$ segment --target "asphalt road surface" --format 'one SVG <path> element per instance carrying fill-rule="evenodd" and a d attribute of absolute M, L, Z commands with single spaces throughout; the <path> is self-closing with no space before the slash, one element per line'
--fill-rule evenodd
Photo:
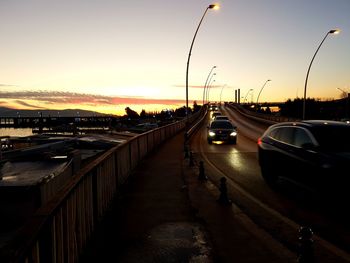
<path fill-rule="evenodd" d="M 227 115 L 238 128 L 237 144 L 207 144 L 207 127 L 210 120 L 209 115 L 206 121 L 191 141 L 191 149 L 197 158 L 204 160 L 206 173 L 213 182 L 218 185 L 220 177 L 225 176 L 227 179 L 230 198 L 258 225 L 269 233 L 277 240 L 290 249 L 296 251 L 298 242 L 298 229 L 302 226 L 311 227 L 314 233 L 315 249 L 320 257 L 326 261 L 328 252 L 336 254 L 346 262 L 350 262 L 350 230 L 347 200 L 335 200 L 324 195 L 320 195 L 312 190 L 282 178 L 276 189 L 271 189 L 265 182 L 261 176 L 257 153 L 257 140 L 269 125 L 257 122 L 243 115 L 233 107 L 227 106 L 221 106 L 220 110 L 222 114 Z"/>

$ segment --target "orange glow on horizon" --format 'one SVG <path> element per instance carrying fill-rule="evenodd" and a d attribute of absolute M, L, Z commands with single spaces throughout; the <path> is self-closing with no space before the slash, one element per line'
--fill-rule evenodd
<path fill-rule="evenodd" d="M 94 99 L 92 95 L 91 98 L 87 97 L 80 98 L 76 97 L 70 98 L 65 98 L 61 101 L 54 102 L 54 101 L 37 100 L 33 99 L 0 99 L 0 106 L 20 110 L 53 110 L 62 111 L 67 109 L 86 110 L 101 113 L 122 116 L 125 114 L 125 108 L 129 107 L 139 113 L 143 110 L 149 113 L 153 113 L 160 112 L 164 109 L 175 109 L 185 106 L 185 100 L 160 100 L 136 98 L 113 98 L 109 101 L 99 100 Z M 191 101 L 191 106 L 193 105 L 193 101 Z"/>

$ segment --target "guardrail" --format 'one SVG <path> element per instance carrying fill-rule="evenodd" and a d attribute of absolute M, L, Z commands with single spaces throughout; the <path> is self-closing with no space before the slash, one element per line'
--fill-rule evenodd
<path fill-rule="evenodd" d="M 41 207 L 37 211 L 18 232 L 16 236 L 0 251 L 0 262 L 77 262 L 97 225 L 111 203 L 115 194 L 141 160 L 149 153 L 154 150 L 163 142 L 185 128 L 187 118 L 169 125 L 155 129 L 137 136 L 109 150 L 95 160 L 78 171 L 72 178 L 48 203 Z M 203 113 L 199 112 L 189 117 L 191 123 Z"/>
<path fill-rule="evenodd" d="M 230 103 L 229 107 L 233 108 L 241 114 L 254 120 L 260 122 L 264 124 L 271 125 L 279 122 L 296 121 L 300 121 L 300 119 L 292 118 L 281 116 L 276 116 L 264 114 L 262 113 L 254 112 L 250 110 L 248 110 L 243 107 L 239 105 L 231 105 Z"/>
<path fill-rule="evenodd" d="M 198 129 L 202 123 L 205 119 L 208 112 L 208 110 L 206 109 L 204 109 L 203 115 L 201 119 L 197 122 L 187 131 L 186 136 L 189 139 Z"/>

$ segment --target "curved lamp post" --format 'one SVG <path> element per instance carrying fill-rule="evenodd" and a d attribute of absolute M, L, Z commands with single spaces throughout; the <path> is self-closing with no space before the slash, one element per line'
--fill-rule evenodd
<path fill-rule="evenodd" d="M 227 86 L 226 84 L 224 85 L 223 86 L 220 93 L 220 103 L 221 105 L 221 101 L 223 89 Z"/>
<path fill-rule="evenodd" d="M 210 78 L 207 84 L 206 89 L 206 97 L 205 98 L 208 103 L 208 97 L 209 87 L 210 87 L 213 76 L 217 75 L 215 74 L 217 73 L 213 73 Z"/>
<path fill-rule="evenodd" d="M 194 35 L 190 48 L 187 61 L 186 76 L 186 113 L 187 123 L 188 121 L 188 75 L 190 59 L 193 46 L 195 39 L 201 24 L 206 14 L 209 9 L 218 9 L 219 7 L 219 6 L 215 4 L 210 4 L 206 9 L 199 23 Z"/>
<path fill-rule="evenodd" d="M 245 103 L 247 97 L 250 92 L 254 90 L 253 89 L 249 89 L 245 97 L 244 98 L 243 103 Z"/>
<path fill-rule="evenodd" d="M 207 84 L 208 84 L 208 80 L 212 72 L 216 67 L 217 66 L 213 66 L 208 75 L 203 89 L 203 105 L 204 107 L 205 92 Z"/>
<path fill-rule="evenodd" d="M 267 80 L 266 81 L 260 90 L 257 98 L 256 105 L 256 110 L 258 106 L 258 101 L 261 93 L 267 83 L 268 82 L 272 80 L 269 79 Z"/>
<path fill-rule="evenodd" d="M 215 79 L 211 81 L 207 88 L 207 103 L 209 103 L 209 93 L 212 83 L 215 82 Z"/>
<path fill-rule="evenodd" d="M 308 78 L 311 66 L 315 57 L 323 43 L 329 34 L 337 34 L 341 31 L 337 29 L 333 29 L 327 32 L 327 33 L 319 45 L 316 51 L 313 56 L 308 68 L 306 77 L 305 82 L 304 90 L 303 107 L 303 113 L 302 117 L 303 121 L 305 119 L 305 115 L 306 99 L 306 94 Z"/>

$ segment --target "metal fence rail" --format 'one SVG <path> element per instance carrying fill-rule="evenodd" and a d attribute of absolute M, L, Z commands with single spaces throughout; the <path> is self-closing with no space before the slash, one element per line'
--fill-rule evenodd
<path fill-rule="evenodd" d="M 229 105 L 229 107 L 233 108 L 241 114 L 247 117 L 255 120 L 262 123 L 270 125 L 280 122 L 295 121 L 300 121 L 300 119 L 282 116 L 278 116 L 267 114 L 255 112 L 251 110 L 248 110 L 243 107 L 240 105 Z"/>
<path fill-rule="evenodd" d="M 0 252 L 0 262 L 52 262 L 56 263 L 65 262 L 77 262 L 98 223 L 104 215 L 118 189 L 127 179 L 131 172 L 146 155 L 155 149 L 163 142 L 185 128 L 187 120 L 182 120 L 139 135 L 130 140 L 111 149 L 77 172 L 65 186 L 61 188 L 56 195 L 36 212 L 19 231 L 15 238 L 8 243 Z M 203 113 L 199 112 L 189 117 L 191 123 Z"/>

